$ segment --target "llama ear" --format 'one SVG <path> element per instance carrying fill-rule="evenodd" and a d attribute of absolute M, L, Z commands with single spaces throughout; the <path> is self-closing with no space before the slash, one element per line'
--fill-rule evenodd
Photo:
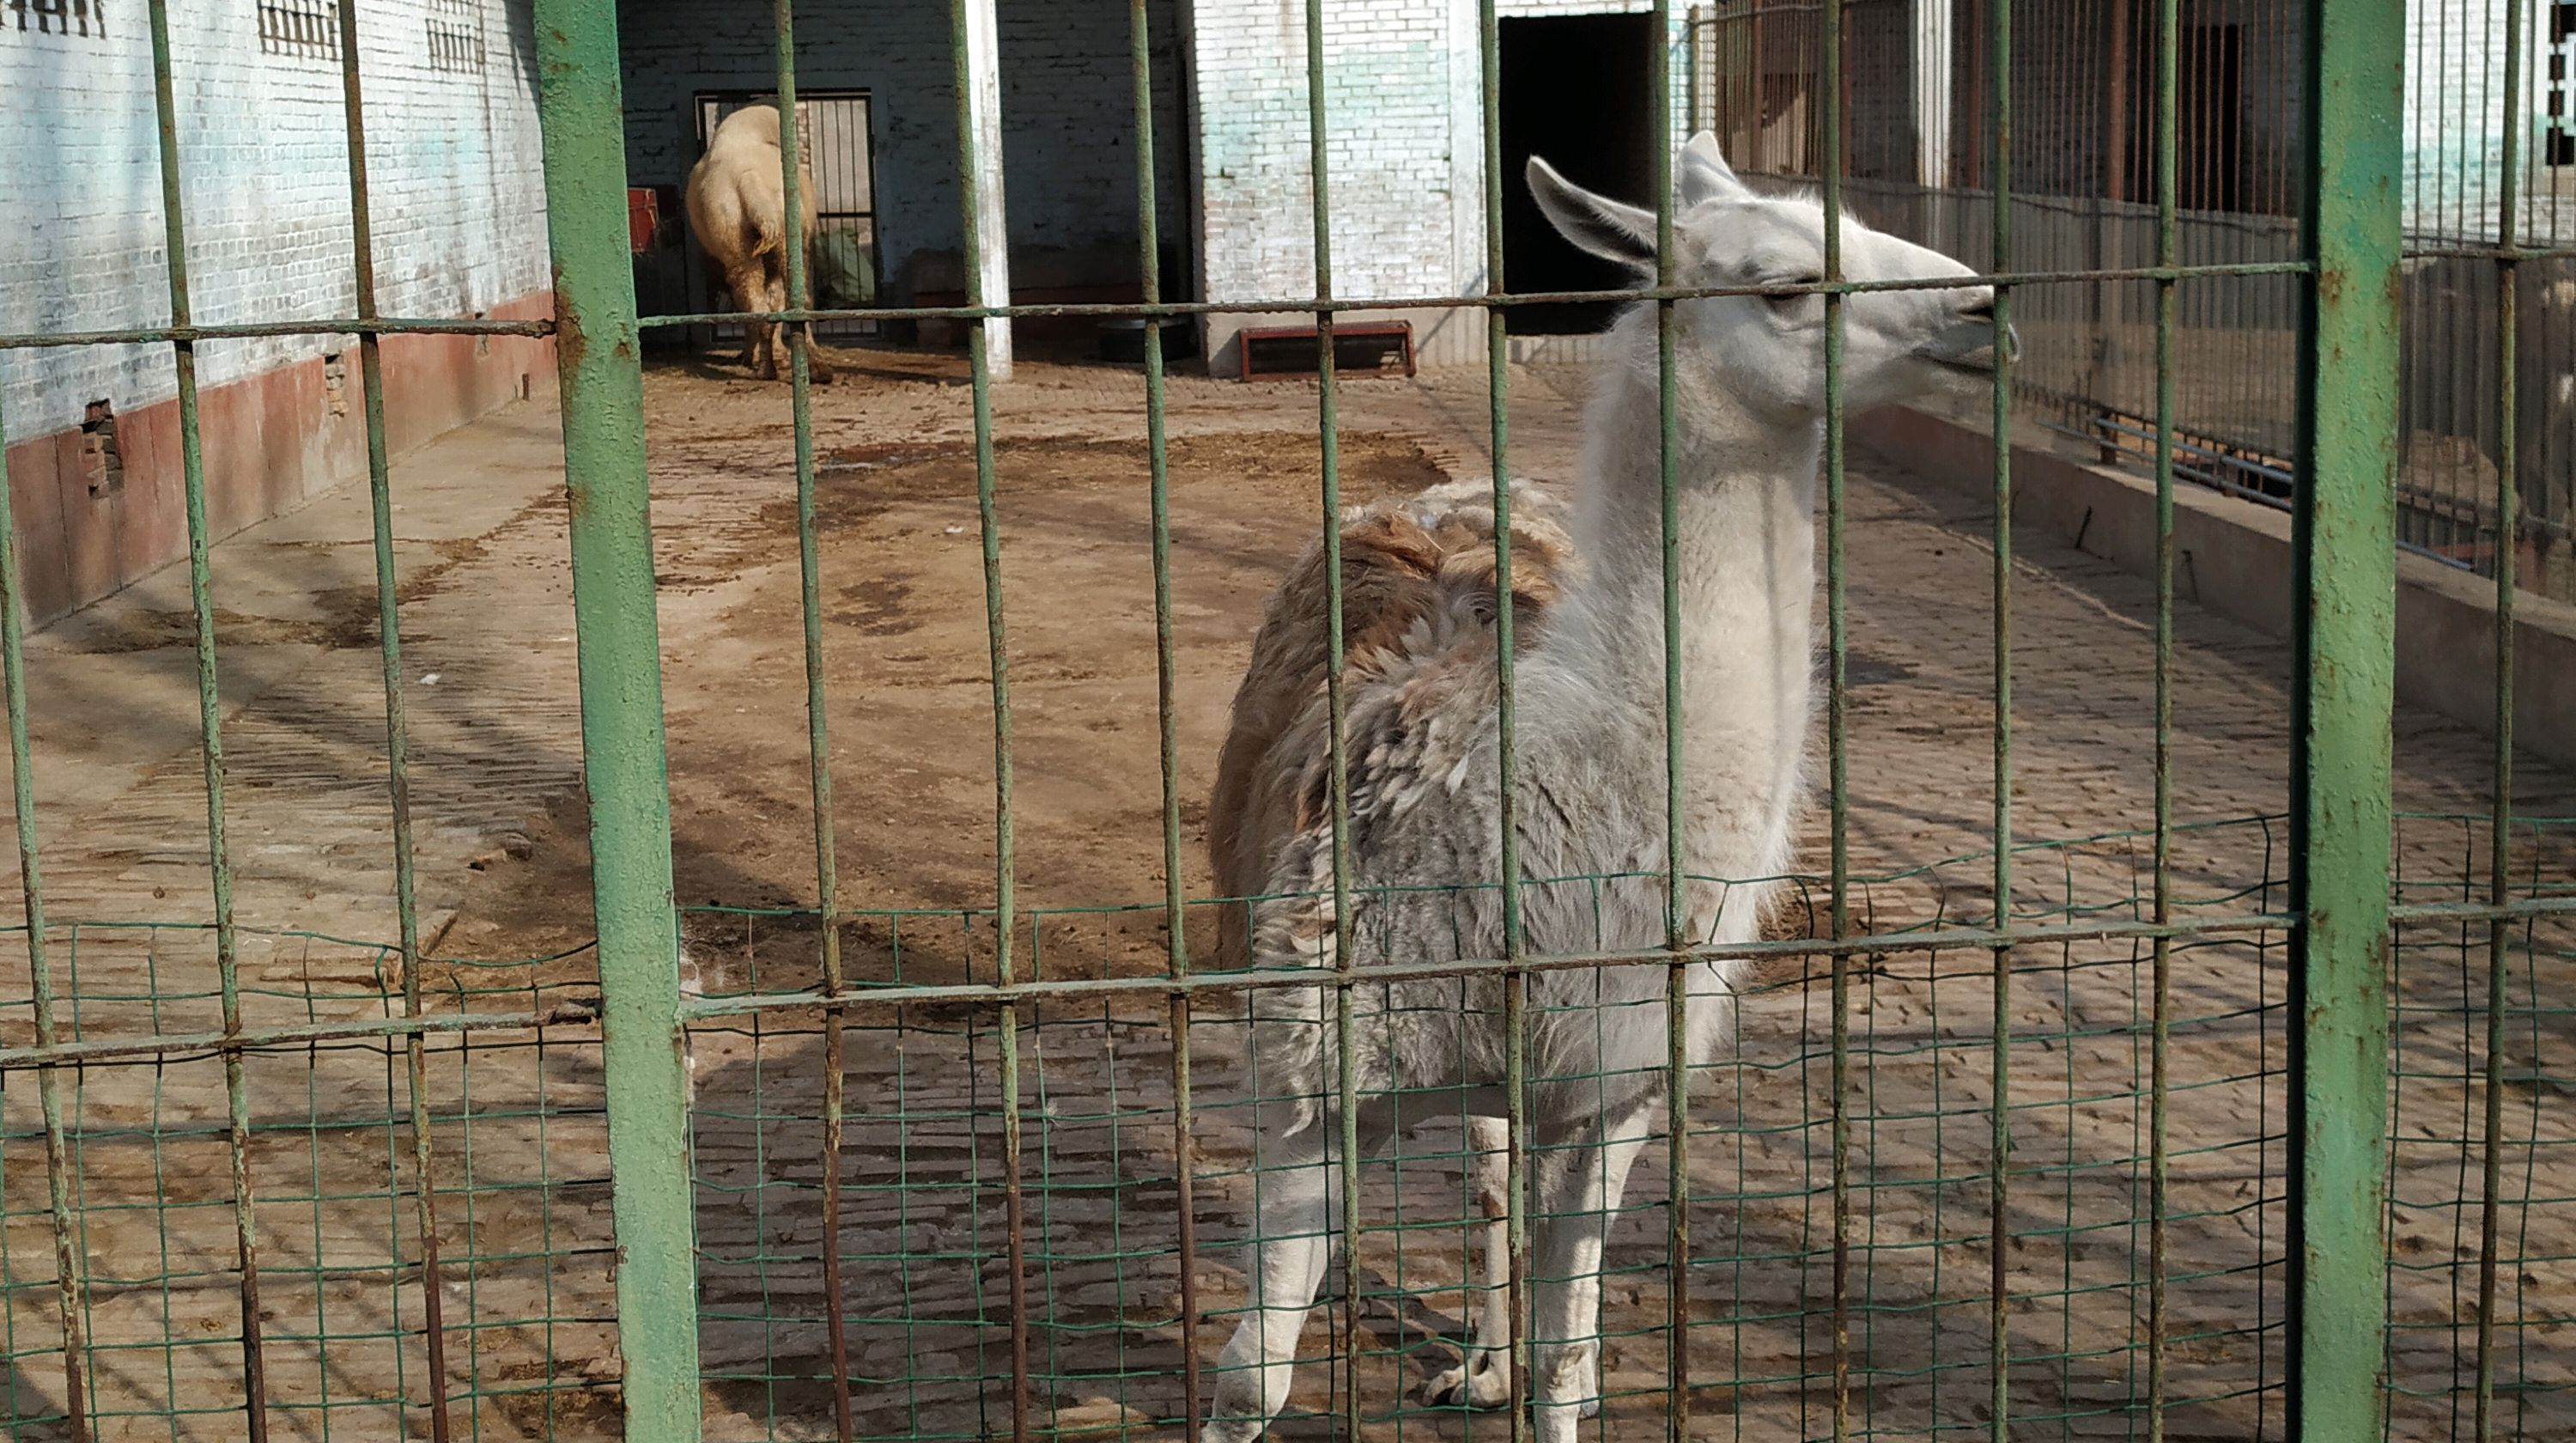
<path fill-rule="evenodd" d="M 1533 154 L 1526 167 L 1526 179 L 1542 212 L 1565 239 L 1584 251 L 1651 276 L 1657 271 L 1655 213 L 1611 200 L 1573 185 L 1541 158 Z"/>
<path fill-rule="evenodd" d="M 1726 160 L 1714 133 L 1703 130 L 1692 137 L 1682 149 L 1679 160 L 1679 192 L 1681 204 L 1686 208 L 1714 198 L 1745 195 L 1748 191 Z"/>

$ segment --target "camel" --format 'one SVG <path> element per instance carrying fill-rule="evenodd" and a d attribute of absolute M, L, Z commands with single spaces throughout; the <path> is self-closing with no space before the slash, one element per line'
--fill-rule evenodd
<path fill-rule="evenodd" d="M 735 111 L 717 126 L 705 153 L 688 175 L 685 198 L 688 220 L 702 250 L 712 285 L 731 292 L 736 305 L 754 314 L 784 310 L 788 302 L 786 279 L 787 250 L 780 112 L 774 103 L 761 103 Z M 779 370 L 778 328 L 756 317 L 745 322 L 746 344 L 743 362 L 761 380 L 776 380 Z M 809 300 L 813 247 L 817 229 L 812 172 L 800 155 L 801 242 L 808 256 Z M 832 373 L 813 341 L 810 323 L 803 324 L 811 380 L 828 384 Z"/>
<path fill-rule="evenodd" d="M 1754 939 L 1772 889 L 1758 881 L 1787 871 L 1813 701 L 1814 500 L 1825 412 L 1822 299 L 1791 293 L 1690 299 L 1676 304 L 1683 847 L 1690 877 L 1678 902 L 1688 937 L 1718 948 Z M 1639 306 L 1620 320 L 1589 416 L 1568 546 L 1536 533 L 1516 540 L 1517 746 L 1523 940 L 1528 953 L 1653 952 L 1667 942 L 1662 504 L 1655 312 Z M 1431 523 L 1388 507 L 1354 518 L 1344 571 L 1356 583 L 1345 679 L 1350 937 L 1394 963 L 1501 956 L 1499 875 L 1499 774 L 1490 571 L 1473 563 L 1475 525 L 1456 507 L 1448 543 Z M 1661 964 L 1538 971 L 1528 978 L 1525 1111 L 1532 1149 L 1531 1376 L 1536 1437 L 1566 1443 L 1598 1401 L 1599 1270 L 1606 1230 L 1663 1099 L 1666 970 Z M 1223 940 L 1257 968 L 1338 969 L 1327 704 L 1318 681 L 1320 564 L 1310 559 L 1274 598 L 1237 706 L 1209 826 L 1219 884 L 1254 901 Z M 1202 1443 L 1250 1443 L 1288 1400 L 1295 1353 L 1339 1225 L 1341 1103 L 1333 989 L 1275 985 L 1253 993 L 1254 1165 L 1263 1178 L 1249 1265 L 1255 1304 L 1223 1351 Z M 1352 1123 L 1365 1157 L 1426 1115 L 1463 1113 L 1490 1192 L 1506 1062 L 1501 979 L 1374 980 L 1353 991 Z M 1682 286 L 1797 286 L 1822 278 L 1824 213 L 1810 197 L 1761 197 L 1740 182 L 1706 132 L 1680 153 L 1675 271 Z M 1845 302 L 1844 405 L 1860 410 L 1991 375 L 1997 326 L 1986 286 L 1853 293 Z M 1657 273 L 1653 214 L 1576 188 L 1535 157 L 1527 181 L 1560 234 L 1648 281 Z M 1965 266 L 1844 217 L 1840 258 L 1850 280 L 1956 280 Z M 1702 958 L 1686 974 L 1683 1051 L 1694 1066 L 1713 1061 L 1731 1028 L 1740 961 Z M 1446 1386 L 1496 1403 L 1511 1319 L 1491 1289 L 1473 1352 Z"/>

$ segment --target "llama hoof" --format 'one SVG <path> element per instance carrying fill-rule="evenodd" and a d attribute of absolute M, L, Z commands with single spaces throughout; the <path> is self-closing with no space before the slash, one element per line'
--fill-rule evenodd
<path fill-rule="evenodd" d="M 1424 1384 L 1421 1396 L 1425 1405 L 1441 1408 L 1493 1409 L 1505 1403 L 1509 1369 L 1500 1355 L 1488 1352 L 1471 1353 L 1460 1365 L 1435 1376 Z"/>
<path fill-rule="evenodd" d="M 834 383 L 835 374 L 831 369 L 818 363 L 809 363 L 809 380 L 814 385 L 829 385 Z"/>

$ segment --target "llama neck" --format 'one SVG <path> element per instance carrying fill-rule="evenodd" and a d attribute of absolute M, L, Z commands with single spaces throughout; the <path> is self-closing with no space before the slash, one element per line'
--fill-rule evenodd
<path fill-rule="evenodd" d="M 1812 704 L 1815 483 L 1822 427 L 1809 418 L 1764 418 L 1729 395 L 1692 390 L 1677 398 L 1681 419 L 1676 457 L 1676 537 L 1687 863 L 1692 871 L 1742 876 L 1742 866 L 1779 866 Z M 1624 369 L 1592 413 L 1587 471 L 1593 479 L 1577 521 L 1583 576 L 1565 605 L 1568 658 L 1595 686 L 1651 715 L 1660 740 L 1665 694 L 1664 571 L 1659 406 L 1652 372 Z"/>

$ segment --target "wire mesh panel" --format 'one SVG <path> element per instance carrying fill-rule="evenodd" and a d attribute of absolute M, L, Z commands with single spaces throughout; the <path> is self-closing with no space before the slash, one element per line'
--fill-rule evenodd
<path fill-rule="evenodd" d="M 2528 71 L 2508 82 L 2504 62 L 2506 16 L 2536 35 L 2548 6 L 2467 7 L 2433 1 L 2407 6 L 2406 220 L 2400 545 L 2493 576 L 2498 456 L 2493 265 L 2475 252 L 2496 243 L 2502 135 L 2517 131 L 2518 389 L 2525 397 L 2516 449 L 2524 586 L 2565 599 L 2563 520 L 2570 474 L 2563 377 L 2576 367 L 2567 332 L 2569 170 L 2544 159 L 2545 101 Z M 2025 128 L 2015 179 L 2017 232 L 2026 270 L 2096 272 L 2150 265 L 2155 257 L 2156 6 L 2022 4 L 2010 85 Z M 2185 264 L 2258 265 L 2296 257 L 2304 9 L 2294 4 L 2185 4 L 2179 16 L 2176 115 L 2178 238 Z M 1852 196 L 1872 221 L 1964 255 L 1981 252 L 1993 67 L 1971 39 L 1936 54 L 1915 6 L 1859 0 L 1847 7 L 1842 111 Z M 2285 504 L 2294 484 L 2296 284 L 2287 274 L 2199 279 L 2182 290 L 2177 464 L 2195 482 Z M 2021 384 L 2040 422 L 2144 470 L 2155 465 L 2153 287 L 2097 281 L 2034 291 L 2024 312 L 2033 361 Z M 1820 7 L 1749 2 L 1696 10 L 1701 60 L 1714 79 L 1695 88 L 1700 114 L 1764 173 L 1811 179 L 1819 174 Z M 1951 10 L 1956 35 L 1983 34 L 1981 0 Z"/>

